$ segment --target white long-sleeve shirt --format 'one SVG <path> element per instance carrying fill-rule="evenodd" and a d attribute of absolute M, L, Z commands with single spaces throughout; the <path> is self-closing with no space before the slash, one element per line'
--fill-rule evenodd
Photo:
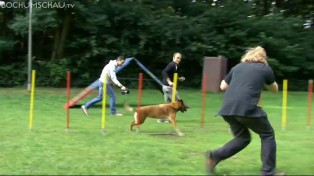
<path fill-rule="evenodd" d="M 104 81 L 105 76 L 107 76 L 107 83 L 112 83 L 112 82 L 119 87 L 120 87 L 124 86 L 118 81 L 116 74 L 116 70 L 118 66 L 116 60 L 110 60 L 110 61 L 103 69 L 101 75 L 99 79 L 101 82 L 105 82 Z"/>

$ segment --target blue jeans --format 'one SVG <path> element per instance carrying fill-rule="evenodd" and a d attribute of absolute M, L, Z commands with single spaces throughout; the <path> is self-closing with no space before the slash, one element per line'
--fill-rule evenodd
<path fill-rule="evenodd" d="M 108 82 L 106 86 L 107 95 L 109 95 L 110 99 L 110 108 L 111 114 L 116 114 L 116 95 L 112 87 Z M 87 109 L 97 103 L 101 101 L 102 101 L 103 95 L 103 84 L 102 82 L 98 80 L 97 85 L 98 83 L 99 91 L 98 96 L 86 103 L 85 106 Z"/>

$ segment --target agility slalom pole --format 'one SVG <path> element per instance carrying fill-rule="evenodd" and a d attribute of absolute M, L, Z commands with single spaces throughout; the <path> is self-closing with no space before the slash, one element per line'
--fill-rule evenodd
<path fill-rule="evenodd" d="M 308 106 L 307 121 L 307 125 L 309 129 L 311 126 L 311 119 L 312 109 L 312 105 L 313 89 L 313 81 L 312 79 L 308 81 Z"/>
<path fill-rule="evenodd" d="M 139 109 L 141 105 L 142 91 L 143 74 L 144 73 L 139 73 L 139 77 L 138 92 L 138 97 L 137 112 L 137 118 L 136 116 L 137 123 L 136 123 L 138 130 L 140 126 L 140 116 Z"/>
<path fill-rule="evenodd" d="M 103 82 L 104 80 L 103 85 L 103 90 L 102 105 L 102 120 L 101 127 L 103 131 L 105 129 L 106 119 L 106 100 L 107 94 L 106 96 L 107 88 L 107 78 L 105 75 Z"/>
<path fill-rule="evenodd" d="M 70 127 L 70 107 L 69 109 L 70 105 L 69 107 L 70 101 L 70 90 L 71 76 L 70 71 L 67 71 L 67 88 L 66 95 L 67 107 L 69 108 L 66 108 L 66 128 L 69 129 Z"/>
<path fill-rule="evenodd" d="M 172 100 L 171 98 L 172 102 L 175 102 L 176 98 L 176 93 L 177 85 L 178 73 L 174 73 L 173 83 L 172 96 Z"/>
<path fill-rule="evenodd" d="M 286 80 L 283 80 L 283 98 L 282 113 L 282 129 L 284 130 L 286 129 L 287 117 L 287 94 L 288 84 L 288 80 L 284 79 Z"/>
<path fill-rule="evenodd" d="M 31 91 L 30 106 L 30 111 L 29 126 L 29 127 L 30 132 L 33 128 L 33 117 L 34 101 L 34 96 L 35 88 L 35 84 L 36 70 L 32 70 L 32 78 Z"/>
<path fill-rule="evenodd" d="M 206 97 L 206 90 L 207 80 L 207 76 L 205 73 L 203 76 L 202 94 L 202 102 L 201 117 L 201 125 L 200 125 L 202 129 L 204 126 L 204 121 L 205 113 Z"/>

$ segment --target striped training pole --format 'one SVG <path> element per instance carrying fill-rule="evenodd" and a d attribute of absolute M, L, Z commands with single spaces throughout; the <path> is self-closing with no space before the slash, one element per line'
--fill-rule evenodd
<path fill-rule="evenodd" d="M 313 80 L 311 80 L 313 79 L 309 80 L 308 85 L 308 106 L 307 121 L 307 125 L 309 129 L 311 126 L 311 121 L 312 107 L 313 87 Z"/>
<path fill-rule="evenodd" d="M 139 109 L 141 105 L 142 91 L 143 74 L 144 73 L 139 73 L 139 77 L 138 90 L 138 97 L 137 112 L 137 120 L 136 118 L 137 122 L 136 120 L 137 124 L 136 122 L 137 128 L 137 130 L 139 130 L 140 124 L 140 116 Z"/>
<path fill-rule="evenodd" d="M 70 105 L 69 107 L 70 101 L 70 88 L 71 76 L 70 71 L 67 71 L 67 87 L 66 96 L 67 100 L 65 101 L 67 101 L 66 116 L 66 129 L 69 129 L 70 127 Z"/>
<path fill-rule="evenodd" d="M 104 132 L 106 121 L 106 99 L 107 95 L 106 97 L 107 87 L 107 78 L 105 75 L 103 82 L 103 90 L 102 105 L 102 119 L 101 124 L 102 132 Z"/>
<path fill-rule="evenodd" d="M 36 70 L 32 70 L 32 78 L 31 91 L 30 106 L 30 111 L 29 126 L 29 130 L 32 131 L 33 127 L 33 117 L 34 101 L 34 96 L 35 88 L 35 84 Z"/>
<path fill-rule="evenodd" d="M 288 80 L 284 79 L 286 80 L 283 80 L 283 98 L 282 113 L 282 129 L 284 130 L 286 129 L 287 117 L 287 94 L 288 84 Z"/>
<path fill-rule="evenodd" d="M 201 128 L 205 127 L 204 126 L 205 109 L 206 101 L 206 90 L 207 80 L 207 76 L 205 73 L 203 76 L 202 94 L 202 102 L 201 117 Z"/>
<path fill-rule="evenodd" d="M 175 99 L 176 95 L 177 84 L 178 74 L 178 73 L 174 73 L 173 83 L 172 96 L 172 100 L 171 98 L 172 102 L 175 102 L 176 98 Z"/>

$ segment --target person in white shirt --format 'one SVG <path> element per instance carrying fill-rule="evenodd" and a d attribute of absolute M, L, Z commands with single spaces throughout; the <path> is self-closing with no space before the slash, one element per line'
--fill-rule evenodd
<path fill-rule="evenodd" d="M 116 76 L 116 68 L 124 64 L 125 60 L 124 56 L 119 56 L 114 60 L 110 60 L 110 61 L 103 69 L 99 79 L 97 80 L 98 82 L 99 91 L 98 96 L 88 102 L 84 105 L 80 106 L 86 116 L 88 116 L 88 112 L 87 109 L 93 105 L 101 101 L 102 101 L 103 95 L 103 83 L 106 76 L 107 83 L 106 86 L 106 91 L 110 98 L 110 110 L 112 115 L 118 116 L 122 116 L 124 114 L 117 113 L 116 106 L 116 95 L 113 89 L 112 84 L 114 84 L 120 88 L 123 91 L 127 90 L 127 88 L 121 84 L 118 80 Z"/>

